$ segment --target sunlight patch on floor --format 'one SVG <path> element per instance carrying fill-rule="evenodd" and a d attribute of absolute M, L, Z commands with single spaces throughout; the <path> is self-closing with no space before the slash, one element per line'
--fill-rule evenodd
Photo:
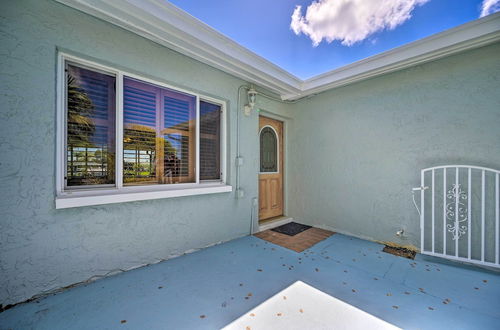
<path fill-rule="evenodd" d="M 301 281 L 297 281 L 282 291 L 262 303 L 222 329 L 228 330 L 243 329 L 249 330 L 254 329 L 399 329 L 399 328 L 357 308 L 325 293 Z"/>

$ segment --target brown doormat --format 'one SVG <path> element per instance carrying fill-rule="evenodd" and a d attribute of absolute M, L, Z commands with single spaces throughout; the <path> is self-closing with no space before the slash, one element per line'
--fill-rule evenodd
<path fill-rule="evenodd" d="M 386 245 L 383 249 L 382 251 L 388 253 L 410 259 L 414 260 L 413 259 L 415 258 L 416 252 L 405 248 L 401 248 L 388 246 Z"/>
<path fill-rule="evenodd" d="M 301 252 L 309 248 L 334 234 L 334 232 L 313 227 L 295 235 L 291 236 L 270 230 L 266 230 L 253 235 L 259 238 L 292 250 L 296 252 Z"/>

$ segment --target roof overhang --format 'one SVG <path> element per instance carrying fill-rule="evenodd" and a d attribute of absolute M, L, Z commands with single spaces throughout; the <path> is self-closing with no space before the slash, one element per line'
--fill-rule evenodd
<path fill-rule="evenodd" d="M 302 80 L 242 46 L 214 29 L 168 2 L 164 0 L 123 0 L 117 1 L 95 0 L 55 0 L 59 2 L 121 27 L 169 48 L 254 84 L 264 87 L 280 95 L 283 100 L 293 100 L 322 92 L 331 89 L 399 70 L 461 52 L 494 43 L 500 40 L 500 12 L 385 52 L 353 63 L 306 80 Z"/>

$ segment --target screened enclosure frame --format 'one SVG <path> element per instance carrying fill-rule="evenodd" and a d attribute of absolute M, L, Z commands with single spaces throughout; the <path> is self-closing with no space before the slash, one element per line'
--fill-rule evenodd
<path fill-rule="evenodd" d="M 207 186 L 222 185 L 226 184 L 227 142 L 227 106 L 225 101 L 171 85 L 159 79 L 153 79 L 107 65 L 102 64 L 62 52 L 58 52 L 57 79 L 57 117 L 56 156 L 56 196 L 78 195 L 87 196 L 91 193 L 96 195 L 120 192 L 141 192 L 170 190 L 178 190 L 192 188 L 202 188 Z M 195 97 L 195 161 L 194 165 L 195 177 L 195 183 L 156 184 L 131 186 L 124 186 L 123 175 L 124 170 L 123 161 L 124 148 L 123 144 L 124 126 L 124 81 L 126 77 L 180 93 Z M 115 162 L 114 166 L 115 184 L 73 186 L 69 190 L 66 184 L 67 158 L 67 82 L 66 67 L 67 63 L 78 67 L 115 77 L 115 144 L 114 148 L 115 154 Z M 221 111 L 220 116 L 220 180 L 200 180 L 200 144 L 201 139 L 200 128 L 200 104 L 203 101 L 219 106 Z"/>

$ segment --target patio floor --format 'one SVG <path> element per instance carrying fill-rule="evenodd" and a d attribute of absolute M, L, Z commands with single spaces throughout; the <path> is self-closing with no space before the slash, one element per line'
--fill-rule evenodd
<path fill-rule="evenodd" d="M 336 234 L 300 254 L 254 237 L 248 236 L 167 261 L 107 278 L 29 303 L 19 305 L 0 314 L 0 329 L 112 329 L 215 329 L 223 327 L 293 283 L 299 280 L 392 324 L 402 328 L 437 329 L 498 329 L 500 325 L 500 274 L 417 255 L 414 261 L 384 253 L 380 244 Z"/>

